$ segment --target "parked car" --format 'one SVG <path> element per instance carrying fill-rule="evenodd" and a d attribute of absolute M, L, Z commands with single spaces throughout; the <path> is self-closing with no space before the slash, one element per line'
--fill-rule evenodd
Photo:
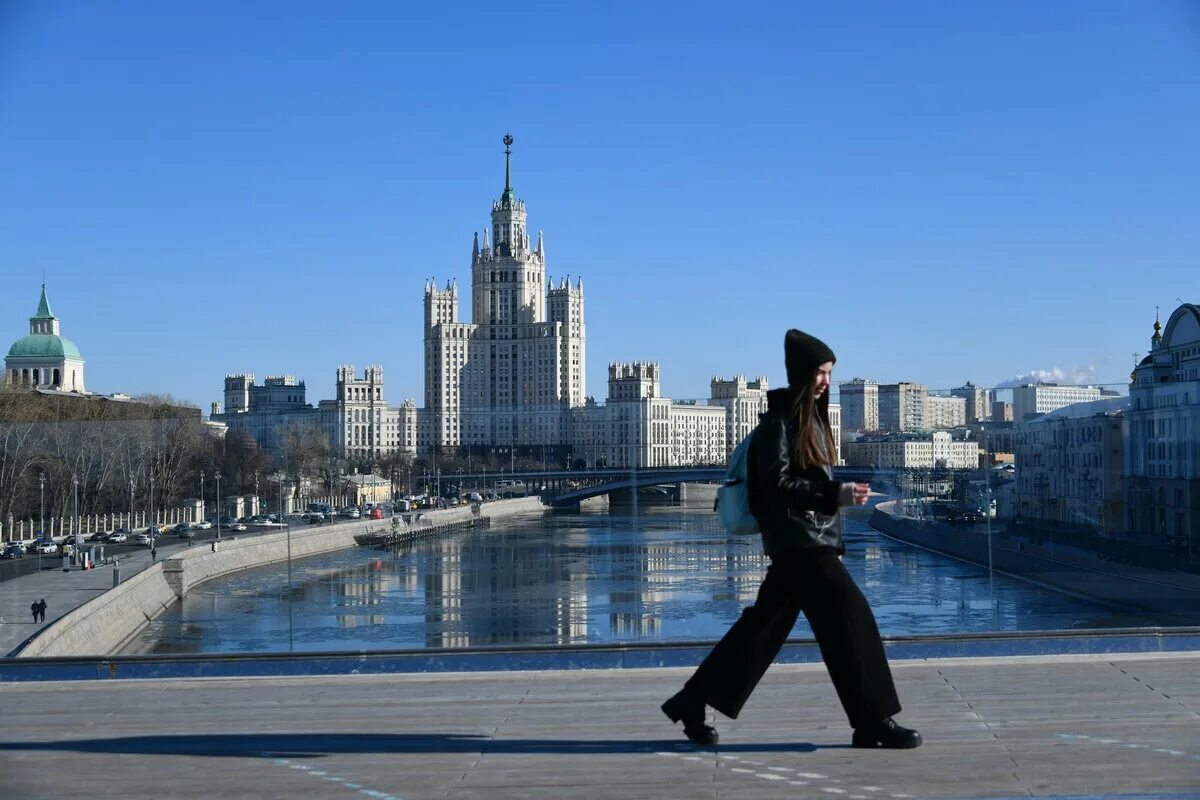
<path fill-rule="evenodd" d="M 370 511 L 369 515 L 370 519 L 381 519 L 384 517 L 383 510 L 378 507 L 373 507 Z"/>
<path fill-rule="evenodd" d="M 64 555 L 73 555 L 75 552 L 75 548 L 73 543 L 69 542 L 65 542 L 60 545 L 60 552 Z"/>
<path fill-rule="evenodd" d="M 171 532 L 177 535 L 183 535 L 190 530 L 190 526 L 186 523 L 180 523 L 172 527 Z"/>
<path fill-rule="evenodd" d="M 150 533 L 137 533 L 139 534 L 134 534 L 130 541 L 135 544 L 148 545 L 153 544 L 154 538 Z"/>
<path fill-rule="evenodd" d="M 85 541 L 94 542 L 98 542 L 102 543 L 108 541 L 108 540 L 112 533 L 111 531 L 101 530 L 102 531 L 97 531 L 86 537 Z"/>
<path fill-rule="evenodd" d="M 346 512 L 345 516 L 351 519 L 357 519 L 361 518 L 361 512 L 356 508 L 352 508 Z"/>
<path fill-rule="evenodd" d="M 203 520 L 194 524 L 195 528 L 203 530 L 211 529 L 213 526 L 212 522 L 208 520 Z"/>
<path fill-rule="evenodd" d="M 7 559 L 14 559 L 22 557 L 25 552 L 24 547 L 19 543 L 13 542 L 6 545 L 0 553 L 0 558 Z"/>
<path fill-rule="evenodd" d="M 306 521 L 311 524 L 318 524 L 324 522 L 324 515 L 319 512 L 314 512 L 306 515 Z"/>
<path fill-rule="evenodd" d="M 178 537 L 189 539 L 193 539 L 196 535 L 194 530 L 189 526 L 185 526 L 181 529 L 177 525 L 174 531 Z"/>
<path fill-rule="evenodd" d="M 58 552 L 58 547 L 52 540 L 37 540 L 34 544 L 34 551 L 40 554 L 54 554 Z"/>
<path fill-rule="evenodd" d="M 107 541 L 110 543 L 124 543 L 128 541 L 128 533 L 119 530 L 110 535 Z"/>
<path fill-rule="evenodd" d="M 241 522 L 235 522 L 228 526 L 228 529 L 232 531 L 244 531 L 248 530 L 248 526 Z"/>
<path fill-rule="evenodd" d="M 151 526 L 147 529 L 146 534 L 153 538 L 161 537 L 165 534 L 162 529 L 156 526 Z"/>

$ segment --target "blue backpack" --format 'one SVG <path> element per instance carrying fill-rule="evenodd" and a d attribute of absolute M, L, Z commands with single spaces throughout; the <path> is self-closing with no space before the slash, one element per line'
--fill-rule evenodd
<path fill-rule="evenodd" d="M 759 533 L 758 522 L 751 512 L 749 502 L 747 460 L 751 442 L 754 436 L 754 430 L 739 443 L 730 456 L 724 482 L 718 489 L 715 507 L 721 524 L 727 532 L 733 535 L 751 535 Z"/>

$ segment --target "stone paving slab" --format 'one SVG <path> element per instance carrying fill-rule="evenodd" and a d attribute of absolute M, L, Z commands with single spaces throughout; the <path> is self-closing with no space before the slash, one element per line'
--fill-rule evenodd
<path fill-rule="evenodd" d="M 680 669 L 76 682 L 0 684 L 0 800 L 43 798 L 400 798 L 587 798 L 842 798 L 849 800 L 1009 797 L 1100 798 L 1135 797 L 1200 798 L 1200 652 L 1153 655 L 1059 656 L 893 662 L 893 669 L 906 710 L 900 719 L 921 729 L 927 743 L 914 751 L 859 750 L 848 747 L 850 734 L 822 665 L 773 666 L 739 720 L 715 719 L 723 741 L 717 749 L 695 749 L 657 708 L 690 672 Z"/>

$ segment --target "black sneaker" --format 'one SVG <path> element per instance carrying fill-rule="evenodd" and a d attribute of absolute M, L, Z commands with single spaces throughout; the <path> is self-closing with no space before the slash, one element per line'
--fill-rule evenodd
<path fill-rule="evenodd" d="M 683 722 L 685 736 L 691 741 L 699 745 L 712 746 L 718 743 L 719 737 L 715 728 L 705 723 L 705 703 L 694 700 L 686 690 L 682 690 L 662 704 L 661 709 L 672 722 Z"/>
<path fill-rule="evenodd" d="M 888 717 L 879 722 L 856 728 L 853 734 L 852 745 L 857 748 L 876 748 L 909 749 L 922 745 L 922 736 L 915 730 L 906 728 L 896 723 L 892 718 Z"/>

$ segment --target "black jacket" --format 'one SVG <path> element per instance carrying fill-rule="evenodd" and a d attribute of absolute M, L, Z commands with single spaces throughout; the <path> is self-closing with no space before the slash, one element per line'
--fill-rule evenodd
<path fill-rule="evenodd" d="M 793 466 L 789 446 L 793 433 L 790 421 L 794 393 L 788 388 L 768 391 L 768 408 L 755 431 L 747 459 L 747 477 L 750 508 L 760 526 L 765 553 L 769 556 L 792 550 L 827 549 L 840 554 L 844 552 L 838 509 L 841 483 L 832 479 L 832 470 L 827 466 L 815 464 L 801 471 Z M 828 428 L 828 392 L 817 402 L 819 422 Z"/>

